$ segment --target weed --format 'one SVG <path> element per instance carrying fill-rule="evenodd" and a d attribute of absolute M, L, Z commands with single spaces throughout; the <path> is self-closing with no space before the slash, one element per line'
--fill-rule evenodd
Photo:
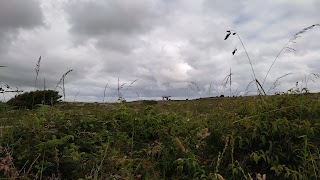
<path fill-rule="evenodd" d="M 57 84 L 54 90 L 55 92 L 58 86 L 59 88 L 59 85 L 62 81 L 62 84 L 63 88 L 62 86 L 64 100 L 65 102 L 65 85 L 64 81 L 65 83 L 65 78 L 69 73 L 73 71 L 73 69 L 69 70 L 65 73 L 62 75 L 62 77 Z"/>
<path fill-rule="evenodd" d="M 246 49 L 242 41 L 238 32 L 234 30 L 228 30 L 224 40 L 226 40 L 228 39 L 230 35 L 237 35 L 238 38 L 245 52 L 251 68 L 253 75 L 254 83 L 255 81 L 257 89 L 259 93 L 260 94 L 264 93 L 262 94 L 266 95 L 263 87 L 266 80 L 274 64 L 284 50 L 295 51 L 295 49 L 287 46 L 292 43 L 296 43 L 296 41 L 295 40 L 301 37 L 301 35 L 312 29 L 316 27 L 320 27 L 320 24 L 316 24 L 309 26 L 298 32 L 292 36 L 289 40 L 283 47 L 277 55 L 273 61 L 266 74 L 262 83 L 261 85 L 260 81 L 256 78 L 256 76 L 252 62 Z M 236 47 L 232 53 L 234 55 L 237 50 L 237 48 Z"/>
<path fill-rule="evenodd" d="M 104 89 L 103 104 L 105 101 L 106 90 L 108 85 L 108 84 L 107 84 Z"/>
<path fill-rule="evenodd" d="M 289 40 L 283 47 L 277 55 L 273 61 L 266 74 L 263 81 L 262 86 L 264 85 L 265 81 L 269 74 L 274 64 L 279 57 L 285 49 L 293 50 L 295 50 L 287 46 L 290 44 L 295 43 L 296 43 L 295 40 L 301 37 L 301 35 L 314 28 L 315 27 L 320 27 L 320 24 L 315 24 L 310 26 L 309 26 L 298 32 L 292 36 Z"/>
<path fill-rule="evenodd" d="M 259 93 L 260 91 L 258 84 L 259 82 L 257 78 L 256 77 L 256 76 L 252 62 L 246 49 L 241 39 L 239 33 L 234 30 L 228 30 L 227 33 L 226 37 L 223 39 L 225 40 L 229 39 L 228 38 L 231 34 L 233 35 L 237 35 L 238 38 L 246 54 L 248 60 L 251 67 L 251 68 L 253 75 L 254 80 L 256 83 L 257 89 Z M 232 53 L 234 55 L 237 50 L 236 47 Z M 260 92 L 259 94 L 261 94 Z"/>
<path fill-rule="evenodd" d="M 38 77 L 40 69 L 41 56 L 40 56 L 37 62 L 35 70 L 36 74 L 35 83 L 34 90 L 36 90 Z M 34 97 L 33 95 L 32 102 L 32 108 L 34 105 Z"/>
<path fill-rule="evenodd" d="M 139 80 L 137 79 L 136 79 L 129 84 L 123 92 L 122 91 L 122 90 L 125 86 L 126 83 L 120 84 L 120 79 L 118 78 L 117 90 L 118 102 L 126 102 L 125 97 L 124 99 L 124 95 L 130 87 L 132 87 L 133 84 Z"/>

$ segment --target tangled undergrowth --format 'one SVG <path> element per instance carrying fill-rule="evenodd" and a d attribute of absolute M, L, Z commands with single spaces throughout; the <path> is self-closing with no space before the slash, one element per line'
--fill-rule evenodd
<path fill-rule="evenodd" d="M 32 110 L 14 110 L 5 104 L 0 104 L 1 119 L 0 177 L 15 179 L 19 178 L 30 179 L 317 179 L 320 175 L 320 139 L 320 103 L 318 99 L 319 94 L 283 94 L 276 96 L 266 96 L 202 99 L 190 101 L 165 101 L 155 102 L 143 101 L 117 104 L 81 103 L 62 103 L 56 107 L 45 106 Z"/>

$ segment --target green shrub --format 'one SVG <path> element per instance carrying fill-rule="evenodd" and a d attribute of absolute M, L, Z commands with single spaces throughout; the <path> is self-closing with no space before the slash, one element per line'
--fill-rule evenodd
<path fill-rule="evenodd" d="M 247 97 L 243 99 L 203 100 L 168 102 L 166 106 L 152 106 L 137 102 L 116 104 L 109 108 L 95 104 L 91 106 L 75 106 L 71 103 L 55 108 L 50 108 L 50 111 L 15 111 L 2 113 L 1 123 L 5 123 L 0 141 L 0 165 L 10 170 L 9 173 L 0 167 L 0 179 L 21 177 L 27 179 L 58 177 L 58 179 L 223 179 L 263 179 L 258 176 L 265 176 L 269 179 L 318 179 L 320 172 L 320 140 L 320 118 L 318 94 L 303 96 L 282 94 L 278 96 L 264 97 L 263 101 L 257 98 Z M 19 120 L 12 123 L 12 119 Z M 171 110 L 174 104 L 176 109 Z"/>
<path fill-rule="evenodd" d="M 57 91 L 49 90 L 38 90 L 36 91 L 26 92 L 22 94 L 17 95 L 13 98 L 8 101 L 7 104 L 14 106 L 20 107 L 21 108 L 25 108 L 32 109 L 34 105 L 39 104 L 49 105 L 53 105 L 57 103 L 62 96 L 58 94 L 58 92 Z"/>
<path fill-rule="evenodd" d="M 8 109 L 10 106 L 9 106 L 5 103 L 1 101 L 0 102 L 0 112 Z"/>

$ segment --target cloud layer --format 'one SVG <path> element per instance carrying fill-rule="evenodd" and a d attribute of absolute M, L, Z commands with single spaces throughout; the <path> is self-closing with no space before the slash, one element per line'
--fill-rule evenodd
<path fill-rule="evenodd" d="M 231 95 L 256 94 L 256 87 L 252 84 L 253 74 L 246 54 L 237 36 L 231 36 L 225 41 L 226 30 L 236 30 L 244 44 L 253 66 L 257 79 L 262 82 L 276 56 L 294 34 L 306 27 L 320 22 L 319 0 L 300 1 L 296 0 L 273 1 L 247 0 L 243 1 L 179 0 L 140 0 L 136 1 L 126 0 L 111 1 L 107 0 L 58 0 L 54 2 L 42 0 L 21 1 L 17 0 L 2 0 L 0 4 L 0 64 L 8 67 L 0 69 L 0 79 L 2 87 L 6 84 L 26 90 L 34 90 L 35 65 L 40 55 L 42 56 L 41 66 L 37 88 L 43 88 L 44 80 L 47 88 L 54 88 L 63 74 L 68 70 L 74 69 L 66 78 L 67 101 L 102 101 L 106 84 L 106 100 L 115 101 L 118 95 L 117 91 L 118 85 L 124 84 L 121 93 L 127 100 L 146 99 L 159 99 L 163 95 L 171 95 L 174 99 L 195 98 L 230 94 L 230 84 L 224 82 L 232 70 Z M 320 90 L 316 77 L 313 82 L 308 76 L 312 73 L 320 74 L 320 43 L 316 40 L 320 38 L 320 27 L 316 26 L 299 36 L 294 42 L 290 42 L 276 61 L 265 81 L 264 88 L 271 94 L 278 91 L 285 91 L 295 86 L 298 81 L 301 88 L 307 86 L 313 93 Z M 276 88 L 270 88 L 278 78 L 289 73 L 293 73 L 277 80 Z M 6 94 L 7 99 L 15 94 Z M 236 48 L 235 56 L 231 52 Z"/>

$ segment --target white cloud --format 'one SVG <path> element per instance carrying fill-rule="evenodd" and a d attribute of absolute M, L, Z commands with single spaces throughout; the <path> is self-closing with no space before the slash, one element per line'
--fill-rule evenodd
<path fill-rule="evenodd" d="M 300 1 L 296 0 L 271 1 L 253 0 L 238 1 L 184 0 L 167 1 L 163 0 L 140 0 L 136 1 L 124 0 L 113 1 L 109 0 L 85 0 L 81 1 L 67 0 L 48 1 L 44 0 L 33 0 L 25 3 L 15 0 L 0 1 L 0 52 L 1 64 L 9 67 L 1 69 L 0 76 L 1 84 L 7 83 L 28 90 L 33 90 L 35 74 L 34 68 L 38 58 L 42 56 L 41 68 L 39 76 L 39 87 L 42 86 L 44 77 L 48 87 L 54 87 L 64 72 L 70 69 L 75 70 L 66 78 L 67 100 L 73 101 L 75 96 L 79 92 L 76 100 L 102 101 L 104 87 L 108 82 L 107 95 L 107 100 L 115 96 L 118 80 L 128 85 L 137 78 L 139 80 L 126 92 L 125 97 L 133 99 L 137 98 L 137 93 L 142 97 L 149 99 L 155 99 L 162 95 L 171 95 L 177 98 L 182 99 L 187 97 L 186 90 L 188 82 L 196 82 L 202 94 L 195 90 L 189 90 L 188 97 L 213 96 L 224 94 L 229 95 L 229 87 L 223 87 L 222 82 L 232 68 L 232 89 L 233 93 L 245 94 L 247 86 L 252 80 L 252 71 L 244 50 L 236 36 L 231 36 L 227 41 L 223 40 L 227 30 L 236 29 L 244 43 L 252 62 L 257 78 L 262 82 L 276 55 L 294 34 L 306 27 L 320 22 L 319 0 Z M 265 84 L 267 90 L 277 78 L 287 73 L 294 73 L 282 79 L 276 90 L 286 90 L 311 73 L 319 73 L 320 44 L 317 40 L 320 36 L 320 27 L 316 27 L 301 35 L 295 43 L 291 43 L 287 46 L 296 50 L 291 52 L 285 50 L 279 57 L 270 72 Z M 319 91 L 319 87 L 315 83 L 311 83 L 309 87 L 311 91 Z M 256 87 L 251 85 L 249 90 L 254 93 Z M 235 47 L 238 49 L 235 55 L 231 54 Z"/>

